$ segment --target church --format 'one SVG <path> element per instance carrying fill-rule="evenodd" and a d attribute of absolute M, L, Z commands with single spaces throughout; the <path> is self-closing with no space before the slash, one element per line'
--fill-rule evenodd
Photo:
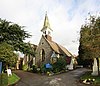
<path fill-rule="evenodd" d="M 53 31 L 50 26 L 49 20 L 46 12 L 45 16 L 43 28 L 41 29 L 42 35 L 38 45 L 32 44 L 30 44 L 32 48 L 35 52 L 35 56 L 33 57 L 29 55 L 24 55 L 24 56 L 23 60 L 19 59 L 17 62 L 17 69 L 20 69 L 20 65 L 28 65 L 29 68 L 33 66 L 31 65 L 37 65 L 39 67 L 43 64 L 51 63 L 55 63 L 57 60 L 57 59 L 62 57 L 63 58 L 66 60 L 67 64 L 70 64 L 72 59 L 75 57 L 64 47 L 60 45 L 54 41 L 52 39 L 52 33 Z"/>
<path fill-rule="evenodd" d="M 41 30 L 42 34 L 39 44 L 37 45 L 36 54 L 35 61 L 36 65 L 40 66 L 40 65 L 44 63 L 48 63 L 55 62 L 57 59 L 58 58 L 62 57 L 66 59 L 66 62 L 69 58 L 71 61 L 71 59 L 73 56 L 66 48 L 60 45 L 54 41 L 52 39 L 52 35 L 51 35 L 53 31 L 50 26 L 49 20 L 46 12 L 45 16 L 43 28 Z M 70 63 L 70 61 L 68 62 Z"/>

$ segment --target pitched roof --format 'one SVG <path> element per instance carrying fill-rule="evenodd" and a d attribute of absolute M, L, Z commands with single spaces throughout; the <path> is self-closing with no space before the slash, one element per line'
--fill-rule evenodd
<path fill-rule="evenodd" d="M 60 50 L 61 48 L 63 52 L 68 56 L 73 56 L 66 48 L 60 45 L 59 44 Z"/>
<path fill-rule="evenodd" d="M 73 56 L 66 48 L 56 43 L 57 42 L 47 40 L 44 36 L 43 36 L 47 41 L 49 45 L 50 45 L 54 52 L 55 51 L 57 53 L 61 54 L 65 53 L 66 55 L 70 57 Z"/>

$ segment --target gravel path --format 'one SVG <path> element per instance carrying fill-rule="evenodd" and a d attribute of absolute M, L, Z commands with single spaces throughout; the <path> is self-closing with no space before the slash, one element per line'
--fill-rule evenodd
<path fill-rule="evenodd" d="M 21 77 L 21 80 L 14 86 L 85 86 L 85 85 L 78 82 L 79 76 L 83 74 L 84 72 L 88 71 L 88 69 L 82 68 L 78 69 L 71 71 L 66 72 L 68 73 L 64 73 L 57 75 L 51 76 L 41 75 L 33 73 L 28 72 L 24 72 L 20 70 L 14 72 L 20 77 Z"/>

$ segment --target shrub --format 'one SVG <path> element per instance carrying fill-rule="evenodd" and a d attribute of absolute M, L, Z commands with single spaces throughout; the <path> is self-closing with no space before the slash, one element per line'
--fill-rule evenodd
<path fill-rule="evenodd" d="M 6 73 L 2 73 L 1 75 L 0 73 L 0 86 L 7 86 L 8 82 L 8 77 Z"/>
<path fill-rule="evenodd" d="M 40 68 L 40 69 L 42 73 L 46 73 L 46 69 L 45 64 L 42 64 Z"/>
<path fill-rule="evenodd" d="M 21 68 L 25 71 L 29 70 L 28 69 L 28 64 L 23 65 L 23 68 Z"/>
<path fill-rule="evenodd" d="M 52 65 L 52 68 L 46 68 L 46 64 L 42 64 L 40 67 L 41 74 L 42 73 L 52 72 L 56 73 L 61 72 L 61 71 L 67 69 L 65 67 L 67 64 L 65 59 L 61 57 L 62 58 L 58 58 L 57 61 L 58 62 L 56 62 L 50 65 Z"/>
<path fill-rule="evenodd" d="M 40 68 L 40 69 L 42 73 L 46 73 L 52 71 L 52 68 L 46 68 L 46 64 L 42 64 Z"/>
<path fill-rule="evenodd" d="M 32 70 L 35 74 L 37 71 L 37 66 L 35 65 L 32 66 Z"/>
<path fill-rule="evenodd" d="M 89 67 L 90 66 L 92 68 L 93 59 L 84 59 L 78 58 L 77 61 L 78 61 L 78 65 L 83 65 L 83 67 Z"/>
<path fill-rule="evenodd" d="M 63 70 L 65 70 L 65 66 L 67 65 L 66 60 L 63 58 L 58 58 L 57 63 L 56 61 L 53 65 L 52 63 L 53 69 L 54 74 L 55 73 L 59 72 Z"/>

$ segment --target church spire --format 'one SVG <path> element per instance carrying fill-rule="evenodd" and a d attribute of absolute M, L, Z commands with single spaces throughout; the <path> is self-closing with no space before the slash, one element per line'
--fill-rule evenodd
<path fill-rule="evenodd" d="M 47 30 L 49 30 L 54 31 L 50 28 L 50 24 L 49 21 L 47 14 L 47 10 L 46 12 L 44 22 L 44 23 L 43 27 L 41 31 L 43 32 Z"/>

